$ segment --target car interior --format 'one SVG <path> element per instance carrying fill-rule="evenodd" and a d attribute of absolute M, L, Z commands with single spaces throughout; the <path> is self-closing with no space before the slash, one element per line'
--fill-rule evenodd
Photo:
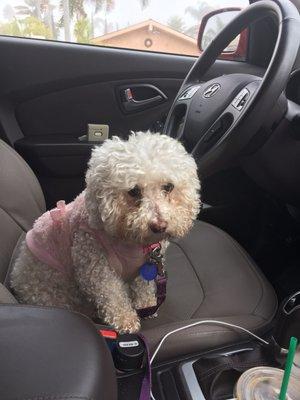
<path fill-rule="evenodd" d="M 283 367 L 281 347 L 286 348 L 291 335 L 300 337 L 299 311 L 300 287 L 300 133 L 300 0 L 254 0 L 230 21 L 199 57 L 4 36 L 0 36 L 0 276 L 0 399 L 83 400 L 143 400 L 141 388 L 150 367 L 152 375 L 152 400 L 224 400 L 233 398 L 233 389 L 238 378 L 246 369 L 262 365 Z M 65 309 L 19 304 L 9 286 L 9 273 L 26 233 L 41 214 L 54 206 L 58 200 L 72 201 L 84 188 L 87 163 L 93 147 L 102 143 L 86 139 L 89 124 L 109 125 L 109 135 L 127 138 L 131 131 L 161 132 L 180 140 L 196 160 L 201 181 L 202 210 L 190 233 L 183 239 L 172 242 L 167 254 L 168 287 L 166 301 L 160 308 L 157 318 L 143 320 L 141 335 L 134 338 L 143 348 L 142 354 L 116 352 L 116 336 L 99 321 Z M 240 32 L 245 54 L 241 57 L 218 56 Z M 205 320 L 216 320 L 242 327 L 263 338 L 267 345 L 237 329 L 210 323 L 194 325 Z M 165 335 L 174 330 L 179 330 L 161 345 L 154 362 L 148 365 L 147 354 L 151 356 Z M 199 29 L 199 47 L 208 19 L 204 18 Z"/>

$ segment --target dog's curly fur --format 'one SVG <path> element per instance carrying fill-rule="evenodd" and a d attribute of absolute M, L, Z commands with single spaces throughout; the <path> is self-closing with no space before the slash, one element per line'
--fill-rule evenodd
<path fill-rule="evenodd" d="M 89 225 L 94 229 L 104 228 L 108 235 L 123 241 L 144 244 L 162 241 L 164 251 L 168 245 L 168 238 L 182 237 L 188 232 L 198 214 L 200 205 L 199 192 L 200 188 L 195 161 L 178 141 L 164 135 L 139 132 L 131 135 L 126 142 L 116 137 L 93 149 L 86 176 L 86 189 L 84 193 Z M 60 306 L 79 311 L 91 316 L 98 316 L 121 332 L 133 332 L 139 330 L 141 324 L 135 309 L 156 305 L 156 288 L 153 280 L 150 284 L 139 276 L 126 283 L 110 265 L 104 251 L 90 234 L 78 228 L 73 237 L 71 250 L 73 266 L 71 275 L 66 275 L 36 259 L 24 242 L 11 274 L 11 285 L 17 296 L 24 303 L 52 306 Z M 167 227 L 165 233 L 154 233 L 149 227 L 153 224 L 163 224 Z M 133 197 L 129 193 L 133 188 L 138 189 L 137 196 Z M 173 185 L 170 193 L 165 189 L 168 182 Z"/>

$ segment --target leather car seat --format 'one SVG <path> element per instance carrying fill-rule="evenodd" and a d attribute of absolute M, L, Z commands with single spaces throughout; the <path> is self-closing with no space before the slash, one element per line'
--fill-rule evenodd
<path fill-rule="evenodd" d="M 60 400 L 92 400 L 117 400 L 116 375 L 110 353 L 104 341 L 97 332 L 93 323 L 85 316 L 60 309 L 20 305 L 4 284 L 8 285 L 8 271 L 26 231 L 30 228 L 33 222 L 46 209 L 43 194 L 35 175 L 21 157 L 5 143 L 0 140 L 0 283 L 0 319 L 0 351 L 1 355 L 0 372 L 0 400 L 32 399 L 47 400 L 53 399 Z"/>
<path fill-rule="evenodd" d="M 212 318 L 240 325 L 255 332 L 263 332 L 269 328 L 277 308 L 277 300 L 273 289 L 254 262 L 235 240 L 219 229 L 207 223 L 197 221 L 194 227 L 187 237 L 170 245 L 167 256 L 168 285 L 166 302 L 160 307 L 158 318 L 143 320 L 142 331 L 148 341 L 152 351 L 164 334 L 171 330 L 202 319 Z M 0 281 L 8 287 L 10 266 L 15 258 L 26 231 L 30 229 L 35 219 L 45 211 L 45 201 L 39 182 L 30 168 L 20 156 L 4 142 L 0 141 Z M 220 326 L 202 325 L 179 333 L 169 338 L 163 346 L 159 354 L 160 360 L 221 346 L 240 340 L 240 333 Z M 5 296 L 0 290 L 0 301 L 5 302 Z M 9 293 L 10 302 L 13 298 Z"/>

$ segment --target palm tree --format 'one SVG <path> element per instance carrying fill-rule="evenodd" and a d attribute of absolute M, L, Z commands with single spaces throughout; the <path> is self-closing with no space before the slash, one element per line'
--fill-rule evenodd
<path fill-rule="evenodd" d="M 96 15 L 100 10 L 104 9 L 105 11 L 109 12 L 114 8 L 115 4 L 115 0 L 87 0 L 90 4 L 94 5 L 94 11 Z"/>
<path fill-rule="evenodd" d="M 51 32 L 51 36 L 53 39 L 57 39 L 57 28 L 56 24 L 54 20 L 54 9 L 57 7 L 52 4 L 51 5 L 51 0 L 40 0 L 40 8 L 42 16 L 42 20 Z"/>
<path fill-rule="evenodd" d="M 200 23 L 203 17 L 209 12 L 213 10 L 213 8 L 207 3 L 198 1 L 198 4 L 194 7 L 195 6 L 190 6 L 185 9 L 185 13 L 190 15 L 196 22 L 196 24 L 192 26 L 185 31 L 186 34 L 194 38 L 196 38 L 198 34 Z"/>
<path fill-rule="evenodd" d="M 51 32 L 47 26 L 40 20 L 34 16 L 30 15 L 22 19 L 15 18 L 11 21 L 5 24 L 0 24 L 0 34 L 8 35 L 13 36 L 42 38 L 47 39 L 51 38 Z"/>
<path fill-rule="evenodd" d="M 14 17 L 11 21 L 3 24 L 0 24 L 0 35 L 18 36 L 22 36 L 22 31 L 19 23 L 17 19 L 15 18 Z"/>
<path fill-rule="evenodd" d="M 186 29 L 183 21 L 181 17 L 176 15 L 175 15 L 171 17 L 170 18 L 167 22 L 168 26 L 169 26 L 173 29 L 179 32 L 184 33 Z"/>
<path fill-rule="evenodd" d="M 146 8 L 149 4 L 150 0 L 139 0 L 140 5 L 142 9 Z"/>
<path fill-rule="evenodd" d="M 104 18 L 101 18 L 101 22 L 103 23 L 104 29 L 104 33 L 108 33 L 108 29 L 107 14 L 111 12 L 115 5 L 115 0 L 86 0 L 91 6 L 91 15 L 90 19 L 91 23 L 91 35 L 93 38 L 94 34 L 94 19 L 96 15 L 97 14 L 101 11 L 103 10 L 104 12 Z"/>
<path fill-rule="evenodd" d="M 62 15 L 58 24 L 59 26 L 64 28 L 64 33 L 65 41 L 70 41 L 71 39 L 71 22 L 74 17 L 78 20 L 84 18 L 86 18 L 87 15 L 84 8 L 84 0 L 60 0 L 60 6 L 59 6 L 62 12 Z"/>
<path fill-rule="evenodd" d="M 57 39 L 58 34 L 58 30 L 54 17 L 54 12 L 55 6 L 54 6 L 49 2 L 47 5 L 47 6 L 44 11 L 44 21 L 47 27 L 50 29 L 52 38 L 55 40 Z"/>
<path fill-rule="evenodd" d="M 83 40 L 87 41 L 87 32 L 89 32 L 89 38 L 93 36 L 94 17 L 100 10 L 104 10 L 105 15 L 104 20 L 104 30 L 106 33 L 107 27 L 107 20 L 106 16 L 113 8 L 115 4 L 115 0 L 60 0 L 60 7 L 62 11 L 62 16 L 59 22 L 59 25 L 64 27 L 65 38 L 66 42 L 71 40 L 71 24 L 72 18 L 76 20 L 74 30 L 75 37 L 86 38 Z M 87 16 L 85 9 L 85 4 L 89 4 L 91 7 L 91 15 L 89 25 L 86 20 Z M 87 30 L 88 24 L 89 28 Z"/>
<path fill-rule="evenodd" d="M 50 39 L 51 37 L 51 32 L 49 28 L 39 19 L 33 16 L 29 16 L 19 22 L 22 28 L 22 36 L 29 37 L 35 37 L 39 38 Z"/>
<path fill-rule="evenodd" d="M 60 4 L 59 6 L 63 13 L 61 20 L 62 22 L 64 18 L 64 17 L 68 18 L 69 15 L 70 21 L 75 17 L 77 19 L 83 18 L 87 16 L 87 15 L 84 8 L 84 0 L 60 0 Z"/>
<path fill-rule="evenodd" d="M 48 29 L 50 30 L 51 34 L 51 38 L 56 38 L 57 34 L 55 25 L 54 21 L 53 10 L 55 7 L 50 4 L 51 0 L 24 0 L 25 5 L 15 6 L 16 14 L 21 15 L 25 17 L 32 17 L 45 24 Z M 34 30 L 39 24 L 34 25 L 31 19 L 30 27 L 34 26 Z"/>
<path fill-rule="evenodd" d="M 69 0 L 62 0 L 60 6 L 60 7 L 63 11 L 63 15 L 60 21 L 60 25 L 63 24 L 64 30 L 64 37 L 65 41 L 70 41 L 71 39 L 70 20 L 71 22 L 70 13 L 70 7 Z"/>
<path fill-rule="evenodd" d="M 74 34 L 78 43 L 88 43 L 90 42 L 91 34 L 91 24 L 88 18 L 86 17 L 77 20 L 74 27 Z"/>
<path fill-rule="evenodd" d="M 84 8 L 84 0 L 69 0 L 69 6 L 70 14 L 71 18 L 75 17 L 76 19 L 85 18 L 87 15 Z"/>
<path fill-rule="evenodd" d="M 24 5 L 15 6 L 16 14 L 26 16 L 31 16 L 35 17 L 40 20 L 41 20 L 41 0 L 24 0 Z"/>

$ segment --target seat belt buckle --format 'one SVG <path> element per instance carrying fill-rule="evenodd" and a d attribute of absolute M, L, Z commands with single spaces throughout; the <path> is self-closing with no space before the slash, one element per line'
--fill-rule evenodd
<path fill-rule="evenodd" d="M 118 333 L 116 331 L 108 329 L 99 329 L 98 328 L 97 333 L 104 338 L 109 349 L 112 353 L 114 351 L 118 337 Z"/>
<path fill-rule="evenodd" d="M 99 329 L 97 332 L 101 335 L 106 339 L 116 340 L 118 336 L 117 332 L 113 330 Z"/>

